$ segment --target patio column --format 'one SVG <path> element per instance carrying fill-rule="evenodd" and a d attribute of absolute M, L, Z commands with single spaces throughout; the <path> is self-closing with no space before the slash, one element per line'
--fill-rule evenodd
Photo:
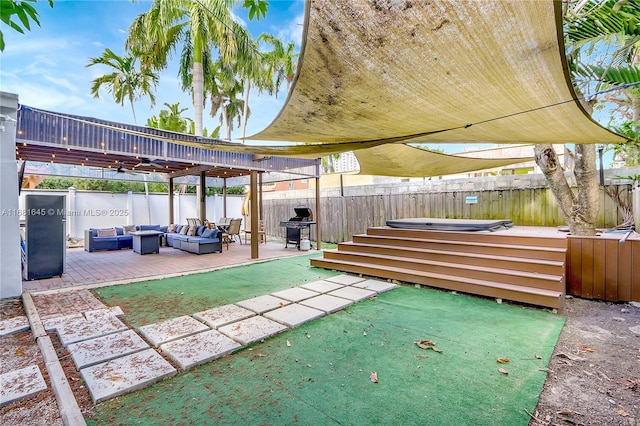
<path fill-rule="evenodd" d="M 204 171 L 200 171 L 200 183 L 198 187 L 199 191 L 198 197 L 199 209 L 199 217 L 203 223 L 206 219 L 206 175 Z"/>
<path fill-rule="evenodd" d="M 223 186 L 222 191 L 223 189 L 223 217 L 228 217 L 227 214 L 227 177 L 223 178 Z"/>
<path fill-rule="evenodd" d="M 171 224 L 175 223 L 174 220 L 174 193 L 173 188 L 174 180 L 173 178 L 169 178 L 168 187 L 168 195 L 169 201 L 168 210 L 169 222 L 167 223 Z"/>
<path fill-rule="evenodd" d="M 18 99 L 18 95 L 0 91 L 0 203 L 3 212 L 0 216 L 0 232 L 2 236 L 0 240 L 0 271 L 2 271 L 2 280 L 0 286 L 0 299 L 18 297 L 22 294 L 20 231 L 18 193 L 18 178 L 16 160 L 16 126 Z"/>
<path fill-rule="evenodd" d="M 263 173 L 258 174 L 258 179 L 259 195 L 258 193 L 259 201 L 259 218 L 260 220 L 264 220 L 263 211 Z"/>
<path fill-rule="evenodd" d="M 258 202 L 250 202 L 250 212 L 251 218 L 250 229 L 252 237 L 251 240 L 251 259 L 257 259 L 259 256 L 259 251 L 258 246 L 259 238 L 255 237 L 258 235 Z M 256 170 L 251 170 L 250 175 L 250 200 L 257 200 L 257 176 L 258 174 Z"/>
<path fill-rule="evenodd" d="M 316 210 L 315 214 L 316 228 L 316 249 L 321 251 L 321 225 L 320 202 L 320 161 L 319 159 L 316 165 L 316 191 L 315 198 Z"/>

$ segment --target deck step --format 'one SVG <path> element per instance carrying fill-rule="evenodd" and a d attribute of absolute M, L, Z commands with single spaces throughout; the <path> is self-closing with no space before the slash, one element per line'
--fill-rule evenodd
<path fill-rule="evenodd" d="M 395 267 L 410 270 L 455 276 L 462 278 L 471 278 L 508 284 L 518 283 L 523 286 L 552 290 L 556 290 L 564 287 L 563 275 L 554 275 L 531 272 L 465 264 L 403 257 L 384 254 L 377 254 L 332 250 L 327 250 L 324 254 L 325 258 L 365 264 L 370 264 L 381 267 Z"/>
<path fill-rule="evenodd" d="M 385 245 L 425 249 L 465 252 L 470 253 L 488 254 L 498 256 L 503 256 L 527 258 L 534 258 L 555 261 L 565 261 L 566 248 L 559 248 L 542 246 L 498 244 L 487 242 L 478 242 L 474 241 L 468 242 L 444 239 L 440 240 L 435 239 L 405 238 L 364 234 L 363 235 L 353 235 L 353 243 Z"/>
<path fill-rule="evenodd" d="M 427 260 L 442 261 L 485 267 L 489 266 L 504 269 L 531 272 L 554 275 L 562 275 L 564 271 L 564 262 L 559 261 L 508 256 L 498 256 L 491 254 L 430 249 L 425 249 L 377 244 L 368 244 L 352 242 L 347 242 L 338 244 L 338 251 L 380 254 Z"/>
<path fill-rule="evenodd" d="M 504 299 L 557 309 L 560 313 L 563 307 L 565 291 L 566 238 L 497 233 L 440 231 L 371 227 L 363 235 L 354 235 L 352 242 L 340 243 L 336 250 L 325 250 L 324 257 L 311 260 L 311 265 L 346 272 L 363 274 L 474 294 Z"/>
<path fill-rule="evenodd" d="M 378 266 L 368 263 L 325 258 L 316 258 L 311 260 L 311 266 L 353 273 L 368 275 L 414 283 L 461 292 L 509 300 L 562 310 L 564 299 L 564 292 L 489 281 L 444 274 L 421 271 L 391 266 Z"/>
<path fill-rule="evenodd" d="M 368 235 L 381 236 L 390 236 L 403 239 L 407 238 L 428 239 L 455 241 L 460 241 L 466 243 L 480 242 L 484 243 L 516 246 L 522 244 L 523 240 L 523 235 L 518 234 L 508 235 L 504 233 L 478 232 L 459 232 L 428 230 L 392 228 L 388 227 L 369 227 L 366 231 Z M 566 249 L 566 235 L 552 236 L 545 236 L 527 235 L 526 240 L 531 246 Z"/>

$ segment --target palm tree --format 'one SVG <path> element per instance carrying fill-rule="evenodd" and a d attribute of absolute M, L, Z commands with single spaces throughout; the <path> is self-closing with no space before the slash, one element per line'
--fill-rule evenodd
<path fill-rule="evenodd" d="M 24 34 L 24 30 L 31 31 L 30 20 L 37 25 L 40 26 L 39 15 L 36 9 L 29 2 L 37 3 L 37 0 L 25 0 L 21 1 L 9 0 L 3 0 L 1 6 L 0 21 L 19 33 Z M 5 45 L 3 33 L 0 29 L 0 52 L 4 51 Z M 53 8 L 53 0 L 48 0 L 49 6 Z M 13 15 L 17 15 L 18 21 L 13 21 Z"/>
<path fill-rule="evenodd" d="M 147 120 L 147 126 L 149 127 L 183 133 L 187 133 L 191 122 L 194 122 L 190 118 L 182 117 L 182 113 L 188 110 L 188 108 L 180 108 L 179 102 L 173 104 L 165 103 L 163 104 L 169 109 L 164 109 L 160 111 L 159 116 L 153 116 Z"/>
<path fill-rule="evenodd" d="M 107 87 L 107 91 L 111 93 L 117 103 L 123 106 L 126 99 L 130 103 L 132 111 L 134 123 L 137 123 L 134 105 L 134 101 L 138 100 L 144 96 L 148 96 L 151 102 L 152 108 L 155 104 L 155 98 L 153 91 L 157 85 L 158 81 L 158 75 L 149 70 L 137 70 L 136 67 L 137 58 L 131 54 L 120 56 L 116 54 L 111 50 L 106 48 L 102 55 L 98 57 L 89 58 L 89 63 L 85 66 L 105 65 L 114 71 L 97 78 L 92 81 L 91 93 L 95 98 L 99 98 L 99 90 L 103 85 Z"/>
<path fill-rule="evenodd" d="M 254 54 L 251 37 L 247 30 L 233 19 L 231 8 L 240 3 L 240 0 L 154 0 L 149 11 L 138 16 L 131 25 L 126 43 L 127 48 L 142 55 L 146 58 L 144 65 L 152 69 L 161 70 L 166 68 L 169 57 L 174 51 L 181 49 L 180 73 L 183 83 L 190 81 L 195 113 L 195 134 L 202 137 L 203 125 L 203 113 L 205 94 L 204 77 L 206 73 L 205 65 L 211 63 L 211 52 L 215 49 L 223 63 L 228 64 L 234 63 L 240 65 L 251 58 Z M 250 18 L 264 16 L 268 4 L 263 0 L 250 0 L 244 2 L 244 6 L 249 9 Z"/>
<path fill-rule="evenodd" d="M 252 68 L 243 70 L 244 92 L 244 107 L 242 113 L 241 130 L 241 139 L 244 140 L 246 133 L 246 128 L 249 115 L 249 95 L 252 84 L 261 92 L 264 91 L 271 95 L 273 94 L 277 97 L 282 81 L 286 81 L 288 91 L 294 77 L 296 64 L 295 60 L 299 54 L 294 53 L 295 45 L 292 41 L 285 47 L 281 40 L 274 36 L 263 32 L 258 38 L 258 42 L 264 42 L 272 46 L 272 51 L 264 52 L 260 55 L 260 61 L 258 64 L 252 63 Z"/>

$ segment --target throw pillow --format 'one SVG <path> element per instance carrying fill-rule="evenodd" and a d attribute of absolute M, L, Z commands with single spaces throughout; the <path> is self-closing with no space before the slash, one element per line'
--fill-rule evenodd
<path fill-rule="evenodd" d="M 203 238 L 216 238 L 218 233 L 218 229 L 205 229 L 201 236 Z"/>
<path fill-rule="evenodd" d="M 196 226 L 189 226 L 188 230 L 186 235 L 191 236 L 195 236 L 198 227 Z"/>
<path fill-rule="evenodd" d="M 165 232 L 170 233 L 176 233 L 177 225 L 175 224 L 170 224 L 169 226 L 168 224 L 167 231 Z"/>
<path fill-rule="evenodd" d="M 108 228 L 106 229 L 98 229 L 97 232 L 97 236 L 100 237 L 113 237 L 117 235 L 117 232 L 115 228 Z"/>
<path fill-rule="evenodd" d="M 123 234 L 126 235 L 127 235 L 131 232 L 136 230 L 136 225 L 127 225 L 123 226 Z"/>
<path fill-rule="evenodd" d="M 187 233 L 190 227 L 185 225 L 186 226 L 183 226 L 180 232 L 181 235 L 187 235 Z"/>

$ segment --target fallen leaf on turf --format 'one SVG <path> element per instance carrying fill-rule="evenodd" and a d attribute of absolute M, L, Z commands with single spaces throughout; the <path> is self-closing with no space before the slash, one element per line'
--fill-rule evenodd
<path fill-rule="evenodd" d="M 503 368 L 499 368 L 498 371 L 502 374 L 507 375 L 509 374 L 508 371 L 507 371 L 504 369 Z"/>
<path fill-rule="evenodd" d="M 372 371 L 370 375 L 370 380 L 374 383 L 378 383 L 378 379 L 377 374 L 375 371 Z"/>
<path fill-rule="evenodd" d="M 253 355 L 255 356 L 253 357 L 266 357 L 269 355 L 267 354 L 261 353 L 257 353 Z"/>
<path fill-rule="evenodd" d="M 436 343 L 430 340 L 421 340 L 419 341 L 414 341 L 415 344 L 419 347 L 426 350 L 430 349 L 436 352 L 442 353 L 442 350 L 441 350 L 436 347 Z"/>
<path fill-rule="evenodd" d="M 581 351 L 588 352 L 594 352 L 594 349 L 591 348 L 585 345 L 582 345 L 580 349 Z"/>
<path fill-rule="evenodd" d="M 23 350 L 19 348 L 17 350 L 16 348 L 16 352 L 15 350 L 17 356 L 23 356 L 24 354 Z"/>
<path fill-rule="evenodd" d="M 624 417 L 627 417 L 628 415 L 628 413 L 621 408 L 618 409 L 618 414 Z"/>
<path fill-rule="evenodd" d="M 111 378 L 112 382 L 113 381 L 121 380 L 121 376 L 119 375 L 112 375 Z"/>
<path fill-rule="evenodd" d="M 497 362 L 503 364 L 509 363 L 511 361 L 507 358 L 505 358 L 499 357 L 498 359 L 497 357 Z"/>
<path fill-rule="evenodd" d="M 286 340 L 286 344 L 288 348 L 289 346 L 290 348 L 291 344 L 289 340 Z"/>
<path fill-rule="evenodd" d="M 542 356 L 538 354 L 535 354 L 535 358 L 538 359 L 542 359 Z"/>

